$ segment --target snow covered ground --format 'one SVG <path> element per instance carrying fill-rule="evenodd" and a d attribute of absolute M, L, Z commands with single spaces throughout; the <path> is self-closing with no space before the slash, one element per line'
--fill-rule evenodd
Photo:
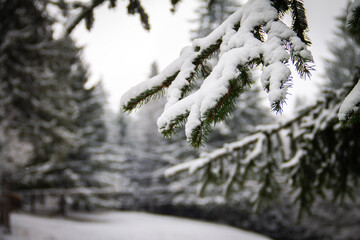
<path fill-rule="evenodd" d="M 67 219 L 56 217 L 42 217 L 16 213 L 12 215 L 13 233 L 11 236 L 0 237 L 1 240 L 83 240 L 204 240 L 217 240 L 221 239 L 228 240 L 265 240 L 269 238 L 227 226 L 173 217 L 142 213 L 130 212 L 103 212 L 105 213 L 87 214 L 76 214 Z"/>

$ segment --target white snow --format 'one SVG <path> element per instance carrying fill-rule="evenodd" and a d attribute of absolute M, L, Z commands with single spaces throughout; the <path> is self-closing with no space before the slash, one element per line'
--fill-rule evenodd
<path fill-rule="evenodd" d="M 56 217 L 42 217 L 23 214 L 12 214 L 13 230 L 13 234 L 4 236 L 3 240 L 205 240 L 217 240 L 221 239 L 228 240 L 263 240 L 270 239 L 260 235 L 223 225 L 209 223 L 181 218 L 142 213 L 130 212 L 106 212 L 94 214 L 77 214 L 68 219 Z"/>
<path fill-rule="evenodd" d="M 338 116 L 339 120 L 342 121 L 346 120 L 346 119 L 348 115 L 358 111 L 360 110 L 360 79 L 358 82 L 348 95 L 347 95 L 342 104 L 339 111 Z"/>
<path fill-rule="evenodd" d="M 299 164 L 300 160 L 306 153 L 307 152 L 302 149 L 299 149 L 293 157 L 293 158 L 288 161 L 281 164 L 281 169 L 283 169 L 290 168 Z"/>

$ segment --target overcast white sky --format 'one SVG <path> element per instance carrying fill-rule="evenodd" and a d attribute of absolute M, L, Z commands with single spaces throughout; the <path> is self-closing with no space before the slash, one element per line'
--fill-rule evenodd
<path fill-rule="evenodd" d="M 115 111 L 119 110 L 119 102 L 122 94 L 130 88 L 140 82 L 146 80 L 150 70 L 150 66 L 153 61 L 157 61 L 161 70 L 173 61 L 179 54 L 181 49 L 190 44 L 190 29 L 194 29 L 194 25 L 190 24 L 190 20 L 195 18 L 194 12 L 198 1 L 192 0 L 183 0 L 178 6 L 176 13 L 172 14 L 169 10 L 171 8 L 170 0 L 143 0 L 142 2 L 150 17 L 151 31 L 147 32 L 141 26 L 138 16 L 130 16 L 126 14 L 126 6 L 123 1 L 119 1 L 118 7 L 114 10 L 110 10 L 106 7 L 97 10 L 95 16 L 95 23 L 91 32 L 86 31 L 83 24 L 77 27 L 73 35 L 79 44 L 85 46 L 84 53 L 85 62 L 89 64 L 91 76 L 91 84 L 102 78 L 106 90 L 109 95 L 109 107 Z M 313 54 L 316 66 L 316 70 L 311 81 L 303 81 L 299 79 L 295 79 L 292 91 L 293 95 L 289 97 L 288 105 L 292 105 L 296 96 L 311 96 L 316 94 L 316 86 L 320 81 L 322 70 L 321 60 L 327 56 L 327 44 L 332 38 L 335 25 L 334 17 L 340 14 L 346 4 L 347 0 L 305 0 L 310 31 L 309 35 L 313 43 L 310 49 Z"/>

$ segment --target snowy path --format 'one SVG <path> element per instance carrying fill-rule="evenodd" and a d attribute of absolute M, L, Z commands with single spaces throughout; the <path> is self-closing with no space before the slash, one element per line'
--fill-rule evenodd
<path fill-rule="evenodd" d="M 141 213 L 129 212 L 105 212 L 107 213 L 87 214 L 77 215 L 73 220 L 58 218 L 54 218 L 40 217 L 23 214 L 12 214 L 13 230 L 13 235 L 5 237 L 5 240 L 205 240 L 264 240 L 269 239 L 259 235 L 223 225 L 208 223 L 180 218 Z"/>

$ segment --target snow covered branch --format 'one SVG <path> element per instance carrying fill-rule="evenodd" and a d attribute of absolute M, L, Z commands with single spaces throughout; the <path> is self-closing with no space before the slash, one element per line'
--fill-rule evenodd
<path fill-rule="evenodd" d="M 247 86 L 251 85 L 252 81 L 249 77 L 249 71 L 259 65 L 263 66 L 261 80 L 264 90 L 268 92 L 271 105 L 274 111 L 281 111 L 282 105 L 285 101 L 288 88 L 291 84 L 291 72 L 288 65 L 290 58 L 302 78 L 310 75 L 312 57 L 307 48 L 308 41 L 305 41 L 304 26 L 307 26 L 303 9 L 301 1 L 295 1 L 299 5 L 286 4 L 277 10 L 275 1 L 267 0 L 255 0 L 248 2 L 206 37 L 194 40 L 192 46 L 184 48 L 179 57 L 158 75 L 134 87 L 122 96 L 121 103 L 125 111 L 134 110 L 168 88 L 167 102 L 164 112 L 158 120 L 159 131 L 166 136 L 171 136 L 175 129 L 185 124 L 185 130 L 187 139 L 193 147 L 201 146 L 212 126 L 228 117 L 232 111 L 237 99 Z M 192 91 L 199 72 L 206 71 L 204 64 L 210 56 L 219 52 L 219 60 L 198 90 Z M 292 11 L 294 22 L 292 30 L 279 19 L 287 10 Z M 302 26 L 299 22 L 299 18 L 306 22 Z"/>
<path fill-rule="evenodd" d="M 226 144 L 222 147 L 211 152 L 201 154 L 200 158 L 174 166 L 166 170 L 164 175 L 171 177 L 186 171 L 191 174 L 202 171 L 203 176 L 201 184 L 203 193 L 208 183 L 208 179 L 217 178 L 216 184 L 223 187 L 223 193 L 227 196 L 230 192 L 243 189 L 247 181 L 257 181 L 256 193 L 252 200 L 256 208 L 263 205 L 266 199 L 276 198 L 280 191 L 280 185 L 286 183 L 294 193 L 294 197 L 300 204 L 301 209 L 309 210 L 314 200 L 315 193 L 322 194 L 325 188 L 333 191 L 335 196 L 343 196 L 349 193 L 349 188 L 339 189 L 339 180 L 344 186 L 350 183 L 351 176 L 341 177 L 340 171 L 348 171 L 349 176 L 356 173 L 358 167 L 354 159 L 358 159 L 356 151 L 360 141 L 357 136 L 360 128 L 342 128 L 337 120 L 337 114 L 348 89 L 343 89 L 337 92 L 333 91 L 324 92 L 324 97 L 312 106 L 301 111 L 292 119 L 272 125 L 258 127 L 256 131 L 236 142 Z M 348 144 L 349 140 L 353 144 Z"/>
<path fill-rule="evenodd" d="M 360 118 L 360 79 L 355 86 L 345 99 L 339 111 L 338 116 L 340 121 L 346 124 L 346 123 L 359 120 Z M 349 6 L 348 13 L 347 18 L 346 18 L 350 33 L 352 34 L 354 38 L 359 42 L 360 30 L 360 0 L 356 0 Z"/>
<path fill-rule="evenodd" d="M 359 117 L 360 111 L 360 79 L 358 82 L 352 90 L 347 96 L 343 102 L 341 106 L 338 114 L 339 120 L 343 122 L 347 122 L 351 119 L 355 119 Z"/>

